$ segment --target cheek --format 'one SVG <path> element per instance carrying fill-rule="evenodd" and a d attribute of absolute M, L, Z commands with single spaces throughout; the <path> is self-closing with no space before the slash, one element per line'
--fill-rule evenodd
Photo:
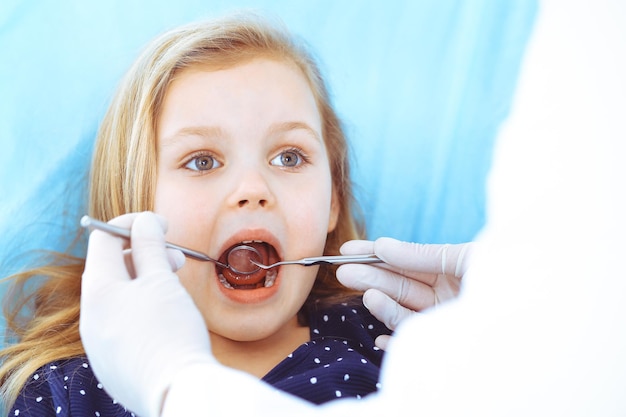
<path fill-rule="evenodd" d="M 181 283 L 190 294 L 194 294 L 198 288 L 199 284 L 198 280 L 194 280 L 193 277 L 198 275 L 199 272 L 197 263 L 188 261 L 183 267 L 176 272 L 179 277 Z"/>
<path fill-rule="evenodd" d="M 325 243 L 329 221 L 331 208 L 331 185 L 324 182 L 320 182 L 314 187 L 309 187 L 296 195 L 292 200 L 292 204 L 289 210 L 291 214 L 291 226 L 298 229 L 300 236 L 304 236 L 309 240 L 314 240 L 323 246 Z"/>
<path fill-rule="evenodd" d="M 182 183 L 163 182 L 157 183 L 157 187 L 155 195 L 154 210 L 157 214 L 164 216 L 168 222 L 168 228 L 167 237 L 181 244 L 185 242 L 190 245 L 189 239 L 193 236 L 192 232 L 198 228 L 202 210 L 207 211 L 208 205 L 202 199 L 203 194 L 189 189 Z"/>
<path fill-rule="evenodd" d="M 177 190 L 173 187 L 168 186 L 167 184 L 163 184 L 163 181 L 159 179 L 157 182 L 155 194 L 154 205 L 154 211 L 170 220 L 171 214 L 170 214 L 177 205 L 173 202 L 178 200 Z"/>

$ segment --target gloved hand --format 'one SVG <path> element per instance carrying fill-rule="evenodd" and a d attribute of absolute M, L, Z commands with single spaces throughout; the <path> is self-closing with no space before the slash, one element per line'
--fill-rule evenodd
<path fill-rule="evenodd" d="M 191 298 L 173 271 L 172 264 L 179 268 L 184 262 L 183 254 L 177 251 L 168 253 L 164 245 L 165 221 L 152 213 L 121 215 L 110 223 L 131 229 L 131 259 L 132 267 L 128 268 L 125 256 L 129 242 L 96 229 L 91 233 L 83 277 L 80 320 L 80 334 L 88 357 L 95 374 L 109 394 L 126 407 L 142 417 L 159 416 L 169 385 L 177 373 L 199 363 L 215 362 L 211 353 L 208 332 L 204 321 Z"/>
<path fill-rule="evenodd" d="M 462 278 L 468 267 L 472 243 L 450 245 L 430 244 L 419 244 L 399 241 L 391 238 L 381 238 L 374 241 L 357 240 L 346 242 L 340 249 L 341 253 L 347 255 L 374 253 L 386 263 L 380 264 L 344 264 L 337 269 L 337 278 L 344 285 L 351 288 L 364 291 L 363 302 L 372 314 L 392 330 L 408 315 L 434 306 L 458 295 Z M 388 342 L 390 336 L 380 336 L 376 341 L 377 346 L 384 349 Z"/>

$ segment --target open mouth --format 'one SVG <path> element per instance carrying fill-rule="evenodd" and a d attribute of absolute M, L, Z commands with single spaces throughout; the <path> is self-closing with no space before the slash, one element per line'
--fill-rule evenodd
<path fill-rule="evenodd" d="M 231 268 L 217 267 L 217 273 L 221 284 L 230 289 L 245 290 L 249 290 L 266 287 L 272 287 L 278 274 L 278 268 L 273 268 L 268 270 L 260 269 L 250 262 L 252 260 L 268 265 L 280 260 L 277 252 L 271 244 L 261 241 L 245 241 L 234 245 L 229 248 L 219 257 L 219 261 L 230 266 Z"/>

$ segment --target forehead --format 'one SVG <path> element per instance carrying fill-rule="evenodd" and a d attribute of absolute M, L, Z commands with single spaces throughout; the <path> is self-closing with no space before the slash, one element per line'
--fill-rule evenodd
<path fill-rule="evenodd" d="M 283 123 L 297 121 L 302 121 L 321 133 L 322 120 L 316 98 L 308 80 L 298 66 L 291 61 L 271 59 L 263 57 L 245 61 L 240 64 L 226 67 L 214 65 L 194 65 L 179 71 L 169 84 L 163 99 L 157 122 L 158 137 L 166 137 L 186 126 L 219 125 L 230 120 L 241 124 L 268 121 Z"/>
<path fill-rule="evenodd" d="M 255 77 L 259 67 L 271 68 L 271 72 L 286 73 L 290 73 L 290 77 L 286 81 L 297 79 L 300 85 L 303 81 L 306 86 L 307 93 L 311 93 L 317 104 L 318 100 L 317 88 L 315 82 L 307 69 L 300 66 L 306 64 L 301 64 L 288 57 L 271 54 L 257 54 L 255 55 L 245 55 L 240 57 L 223 60 L 208 60 L 200 60 L 193 64 L 178 69 L 174 71 L 168 81 L 163 94 L 164 99 L 161 103 L 171 94 L 172 89 L 176 88 L 185 78 L 188 83 L 190 78 L 196 77 L 200 74 L 212 73 L 216 79 L 220 78 L 224 79 L 233 78 L 244 73 L 246 78 L 254 81 L 260 77 Z M 280 83 L 274 85 L 278 87 Z"/>

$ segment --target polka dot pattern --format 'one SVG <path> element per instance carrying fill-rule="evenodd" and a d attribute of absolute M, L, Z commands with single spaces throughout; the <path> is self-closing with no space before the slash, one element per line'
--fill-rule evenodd
<path fill-rule="evenodd" d="M 321 404 L 334 399 L 348 397 L 361 398 L 379 389 L 378 380 L 383 351 L 375 347 L 374 340 L 378 335 L 391 333 L 387 328 L 370 314 L 359 302 L 358 306 L 341 305 L 323 308 L 318 306 L 310 312 L 311 341 L 298 348 L 262 379 L 278 388 L 317 404 Z"/>
<path fill-rule="evenodd" d="M 39 369 L 25 386 L 13 406 L 10 416 L 50 417 L 54 416 L 75 417 L 86 417 L 90 416 L 101 417 L 134 417 L 134 414 L 112 400 L 96 379 L 86 358 L 79 357 L 50 363 Z"/>
<path fill-rule="evenodd" d="M 374 346 L 374 340 L 378 335 L 391 333 L 383 324 L 379 322 L 358 302 L 358 306 L 339 305 L 323 308 L 316 306 L 309 311 L 310 341 L 300 346 L 266 375 L 263 379 L 278 389 L 288 392 L 317 404 L 345 397 L 361 398 L 379 389 L 378 378 L 383 352 Z M 136 417 L 110 396 L 95 377 L 86 358 L 79 357 L 50 363 L 37 370 L 27 382 L 12 408 L 9 416 L 52 417 L 62 416 L 69 417 Z"/>

